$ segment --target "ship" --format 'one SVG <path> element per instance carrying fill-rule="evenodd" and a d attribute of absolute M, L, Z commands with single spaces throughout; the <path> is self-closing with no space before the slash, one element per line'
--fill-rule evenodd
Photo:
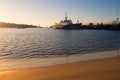
<path fill-rule="evenodd" d="M 66 12 L 65 15 L 65 19 L 60 21 L 59 23 L 55 23 L 55 24 L 51 26 L 51 28 L 56 29 L 80 29 L 82 27 L 79 27 L 83 24 L 81 22 L 80 24 L 78 20 L 77 19 L 77 23 L 73 23 L 72 20 L 69 20 Z"/>

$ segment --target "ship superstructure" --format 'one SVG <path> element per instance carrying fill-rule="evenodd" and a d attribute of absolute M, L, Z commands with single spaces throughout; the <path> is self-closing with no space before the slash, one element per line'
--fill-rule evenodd
<path fill-rule="evenodd" d="M 75 24 L 71 21 L 73 20 L 68 20 L 67 12 L 66 14 L 65 12 L 65 19 L 60 21 L 60 23 L 55 23 L 55 25 L 51 26 L 52 28 L 57 29 L 80 29 L 80 27 L 81 23 L 75 23 Z"/>

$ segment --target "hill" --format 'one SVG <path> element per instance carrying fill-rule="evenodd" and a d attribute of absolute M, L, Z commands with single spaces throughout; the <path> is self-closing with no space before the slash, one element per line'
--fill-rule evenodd
<path fill-rule="evenodd" d="M 31 25 L 23 24 L 10 23 L 0 22 L 0 28 L 38 28 L 38 26 Z"/>

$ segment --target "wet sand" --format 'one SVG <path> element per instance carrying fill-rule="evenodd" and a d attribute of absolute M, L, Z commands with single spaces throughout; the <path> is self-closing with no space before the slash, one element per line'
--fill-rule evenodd
<path fill-rule="evenodd" d="M 13 70 L 5 71 L 0 72 L 0 80 L 120 80 L 120 56 L 118 57 L 108 58 L 104 59 L 100 59 L 84 61 L 80 61 L 71 63 L 61 64 L 45 67 L 33 68 L 17 70 Z"/>
<path fill-rule="evenodd" d="M 72 63 L 80 61 L 86 61 L 91 60 L 102 59 L 115 57 L 120 56 L 120 50 L 114 50 L 112 51 L 107 51 L 99 52 L 91 53 L 79 54 L 75 54 L 67 56 L 50 57 L 42 58 L 34 58 L 26 60 L 23 59 L 22 61 L 22 59 L 18 60 L 19 59 L 15 60 L 14 59 L 12 60 L 13 59 L 7 60 L 0 60 L 0 72 L 2 71 L 6 71 L 16 69 L 22 69 L 29 68 L 40 67 L 51 66 L 61 64 Z"/>

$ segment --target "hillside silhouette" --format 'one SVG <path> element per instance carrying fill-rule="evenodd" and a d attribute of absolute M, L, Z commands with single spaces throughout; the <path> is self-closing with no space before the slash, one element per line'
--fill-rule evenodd
<path fill-rule="evenodd" d="M 33 25 L 21 24 L 12 23 L 0 22 L 0 28 L 38 28 L 38 26 Z"/>

